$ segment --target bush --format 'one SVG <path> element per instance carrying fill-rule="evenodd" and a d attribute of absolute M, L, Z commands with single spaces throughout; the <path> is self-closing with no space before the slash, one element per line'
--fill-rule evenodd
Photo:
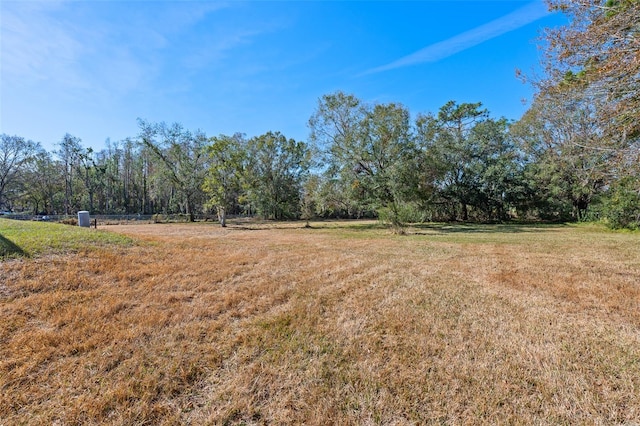
<path fill-rule="evenodd" d="M 602 204 L 601 215 L 608 227 L 615 229 L 631 229 L 635 230 L 640 228 L 640 192 L 637 187 L 640 183 L 637 179 L 628 178 L 621 181 L 611 188 L 610 195 L 603 200 Z"/>
<path fill-rule="evenodd" d="M 401 203 L 396 205 L 394 209 L 390 207 L 382 207 L 377 210 L 379 220 L 385 224 L 391 225 L 395 232 L 402 234 L 404 231 L 404 226 L 409 223 L 415 223 L 424 222 L 426 218 L 425 216 L 425 212 L 415 205 L 410 203 Z"/>

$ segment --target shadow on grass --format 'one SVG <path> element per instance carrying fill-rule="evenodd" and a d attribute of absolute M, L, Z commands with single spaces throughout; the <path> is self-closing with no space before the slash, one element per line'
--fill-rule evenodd
<path fill-rule="evenodd" d="M 6 238 L 0 233 L 0 259 L 11 257 L 16 257 L 21 256 L 28 257 L 28 253 L 27 253 L 21 248 L 11 241 Z"/>
<path fill-rule="evenodd" d="M 227 227 L 219 229 L 248 231 L 267 230 L 284 230 L 305 229 L 310 230 L 333 229 L 339 229 L 353 231 L 360 231 L 383 230 L 389 229 L 389 227 L 377 221 L 373 221 L 370 219 L 361 220 L 355 219 L 344 220 L 336 219 L 313 220 L 308 223 L 304 220 L 264 220 L 260 219 L 254 220 L 243 220 L 240 221 L 236 220 L 231 220 L 227 221 Z"/>
<path fill-rule="evenodd" d="M 336 225 L 334 224 L 327 225 L 325 229 L 342 229 L 352 231 L 363 231 L 386 230 L 391 229 L 391 227 L 380 222 L 370 223 L 361 223 L 353 222 L 355 223 L 341 224 Z M 318 226 L 319 229 L 324 229 L 324 226 Z"/>
<path fill-rule="evenodd" d="M 447 223 L 416 223 L 407 225 L 405 229 L 407 231 L 406 235 L 463 234 L 498 234 L 527 233 L 538 232 L 546 230 L 559 229 L 568 225 L 560 223 L 555 224 L 527 223 L 499 223 L 495 224 L 481 223 L 463 223 L 449 222 Z M 336 223 L 326 222 L 327 226 L 319 225 L 318 229 L 340 229 L 358 232 L 359 231 L 388 230 L 392 228 L 380 222 L 376 222 L 358 223 L 355 219 L 353 223 L 348 223 L 340 222 Z"/>
<path fill-rule="evenodd" d="M 414 234 L 438 233 L 443 234 L 452 234 L 459 233 L 463 234 L 482 233 L 519 233 L 538 232 L 542 230 L 547 230 L 560 228 L 567 225 L 561 224 L 517 224 L 513 223 L 503 224 L 486 224 L 464 223 L 430 223 L 426 224 L 415 224 L 410 226 L 418 231 Z M 421 230 L 428 232 L 419 232 Z"/>
<path fill-rule="evenodd" d="M 407 235 L 485 234 L 503 234 L 530 233 L 563 228 L 569 225 L 562 223 L 475 223 L 446 222 L 444 223 L 414 223 L 406 226 Z M 357 220 L 359 219 L 342 220 L 325 219 L 327 220 L 314 220 L 307 227 L 305 221 L 294 221 L 284 222 L 263 220 L 253 221 L 229 221 L 226 228 L 221 229 L 246 231 L 269 230 L 282 230 L 305 229 L 313 230 L 328 229 L 343 230 L 357 233 L 362 232 L 391 230 L 390 226 L 378 221 L 371 219 Z"/>

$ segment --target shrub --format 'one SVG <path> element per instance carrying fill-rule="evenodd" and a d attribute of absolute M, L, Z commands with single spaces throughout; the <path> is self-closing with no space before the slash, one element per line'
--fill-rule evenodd
<path fill-rule="evenodd" d="M 615 229 L 636 229 L 640 228 L 640 191 L 637 189 L 640 182 L 636 179 L 627 178 L 622 180 L 613 187 L 611 189 L 609 197 L 605 198 L 602 205 L 601 215 L 608 227 Z"/>

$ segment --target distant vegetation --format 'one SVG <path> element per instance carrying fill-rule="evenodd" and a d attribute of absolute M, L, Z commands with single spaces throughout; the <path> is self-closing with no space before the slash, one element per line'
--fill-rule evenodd
<path fill-rule="evenodd" d="M 636 0 L 589 2 L 548 0 L 550 8 L 568 14 L 569 25 L 545 32 L 545 76 L 531 81 L 537 93 L 527 113 L 517 123 L 493 116 L 479 103 L 448 102 L 436 112 L 413 113 L 398 103 L 370 104 L 341 91 L 322 96 L 309 121 L 310 137 L 306 142 L 292 140 L 275 131 L 249 138 L 242 134 L 209 137 L 199 131 L 192 132 L 177 124 L 139 122 L 139 134 L 118 142 L 107 141 L 106 148 L 97 152 L 82 146 L 82 140 L 66 133 L 54 152 L 47 152 L 37 143 L 3 133 L 0 143 L 0 209 L 48 214 L 68 214 L 87 209 L 92 213 L 186 214 L 192 219 L 197 212 L 217 213 L 224 227 L 227 214 L 243 214 L 272 219 L 377 217 L 400 231 L 407 222 L 457 220 L 478 222 L 520 220 L 566 221 L 601 221 L 614 228 L 639 228 L 640 222 L 640 72 L 638 27 L 640 2 Z"/>

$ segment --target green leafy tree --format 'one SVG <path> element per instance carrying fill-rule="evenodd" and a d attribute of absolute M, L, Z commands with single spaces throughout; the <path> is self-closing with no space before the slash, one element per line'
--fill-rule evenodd
<path fill-rule="evenodd" d="M 260 136 L 252 138 L 247 142 L 247 163 L 244 178 L 244 186 L 247 201 L 253 206 L 260 216 L 270 219 L 289 219 L 299 217 L 302 187 L 303 180 L 308 170 L 310 161 L 310 152 L 306 144 L 287 138 L 279 132 L 269 132 Z"/>
<path fill-rule="evenodd" d="M 310 134 L 310 140 L 318 154 L 320 158 L 320 169 L 324 176 L 321 188 L 323 212 L 326 214 L 339 216 L 345 214 L 349 217 L 359 216 L 359 212 L 371 209 L 368 195 L 357 178 L 356 173 L 358 161 L 357 155 L 361 150 L 363 129 L 362 128 L 367 113 L 367 107 L 357 98 L 353 95 L 339 91 L 321 97 L 314 113 L 309 120 Z"/>
<path fill-rule="evenodd" d="M 395 229 L 400 231 L 404 225 L 404 206 L 413 199 L 413 184 L 414 170 L 411 166 L 415 153 L 410 131 L 409 111 L 403 106 L 391 103 L 375 105 L 368 113 L 365 118 L 361 138 L 362 143 L 359 148 L 355 170 L 356 178 L 372 199 L 377 210 Z"/>
<path fill-rule="evenodd" d="M 628 176 L 615 182 L 609 190 L 602 202 L 601 214 L 606 223 L 610 228 L 617 229 L 625 228 L 636 229 L 640 229 L 640 191 L 637 189 L 640 185 L 636 177 Z"/>
<path fill-rule="evenodd" d="M 203 188 L 209 199 L 207 205 L 216 209 L 219 221 L 222 227 L 226 226 L 227 213 L 237 204 L 243 190 L 242 186 L 247 160 L 247 142 L 242 134 L 237 133 L 232 136 L 221 135 L 209 139 L 210 145 L 206 148 L 209 157 L 207 174 L 204 181 Z"/>
<path fill-rule="evenodd" d="M 314 218 L 317 214 L 320 188 L 321 182 L 321 177 L 316 174 L 311 174 L 304 180 L 301 201 L 301 219 L 306 221 L 305 227 L 310 227 L 310 220 Z"/>
<path fill-rule="evenodd" d="M 546 96 L 539 95 L 530 109 L 514 127 L 512 133 L 528 157 L 527 174 L 541 217 L 549 219 L 565 219 L 582 220 L 586 219 L 589 207 L 596 196 L 603 191 L 615 176 L 619 166 L 616 149 L 607 145 L 610 141 L 605 141 L 597 121 L 593 119 L 593 106 L 574 98 Z"/>
<path fill-rule="evenodd" d="M 436 117 L 432 114 L 419 116 L 417 120 L 418 133 L 422 138 L 419 142 L 427 158 L 426 165 L 432 170 L 436 191 L 438 197 L 435 202 L 445 207 L 450 220 L 460 218 L 465 221 L 469 220 L 469 208 L 474 202 L 475 193 L 479 191 L 478 183 L 472 170 L 474 159 L 477 153 L 470 137 L 473 128 L 478 122 L 486 120 L 488 116 L 488 111 L 480 109 L 481 103 L 469 104 L 457 104 L 453 100 L 441 107 Z"/>
<path fill-rule="evenodd" d="M 353 95 L 337 92 L 322 97 L 314 114 L 310 119 L 311 139 L 324 155 L 327 166 L 326 171 L 330 183 L 339 180 L 342 184 L 342 193 L 351 195 L 366 209 L 370 207 L 376 210 L 381 218 L 386 219 L 396 230 L 401 230 L 403 223 L 402 213 L 404 204 L 410 201 L 413 193 L 411 166 L 415 153 L 411 132 L 408 109 L 398 104 L 381 104 L 369 106 L 365 105 Z"/>
<path fill-rule="evenodd" d="M 522 155 L 513 142 L 509 132 L 509 123 L 505 118 L 497 119 L 489 118 L 476 124 L 469 135 L 471 144 L 474 154 L 470 169 L 476 183 L 476 190 L 472 197 L 472 203 L 487 220 L 508 220 L 510 212 L 518 207 L 526 196 L 526 189 L 523 173 Z"/>
<path fill-rule="evenodd" d="M 487 110 L 481 108 L 481 103 L 466 103 L 460 104 L 450 101 L 442 107 L 437 115 L 419 115 L 416 121 L 416 132 L 417 144 L 421 148 L 422 158 L 419 163 L 420 189 L 422 197 L 428 197 L 428 207 L 434 210 L 432 217 L 443 217 L 449 220 L 461 219 L 465 221 L 473 219 L 484 220 L 508 219 L 510 209 L 515 205 L 520 197 L 522 174 L 519 155 L 509 136 L 509 124 L 506 119 L 491 119 Z"/>
<path fill-rule="evenodd" d="M 26 202 L 31 206 L 31 210 L 35 213 L 40 213 L 53 214 L 62 211 L 64 208 L 61 195 L 64 193 L 64 182 L 60 163 L 54 161 L 51 154 L 43 149 L 39 149 L 25 171 L 24 181 L 29 183 L 24 186 L 23 192 Z"/>

